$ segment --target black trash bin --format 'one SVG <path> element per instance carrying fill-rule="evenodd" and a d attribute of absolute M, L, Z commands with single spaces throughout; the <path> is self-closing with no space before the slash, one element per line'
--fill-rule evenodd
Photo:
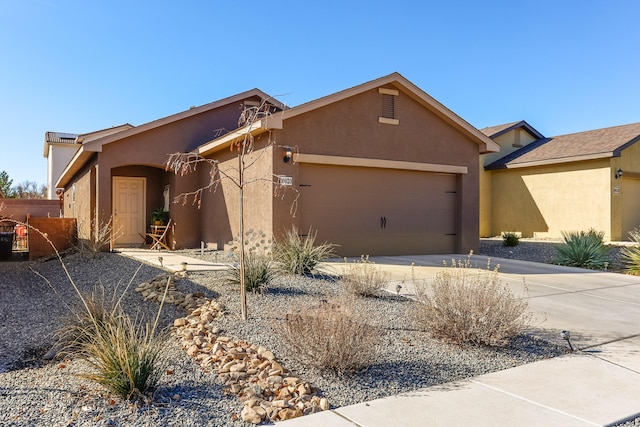
<path fill-rule="evenodd" d="M 14 237 L 14 232 L 0 232 L 0 260 L 2 260 L 10 258 L 12 254 L 12 249 Z"/>

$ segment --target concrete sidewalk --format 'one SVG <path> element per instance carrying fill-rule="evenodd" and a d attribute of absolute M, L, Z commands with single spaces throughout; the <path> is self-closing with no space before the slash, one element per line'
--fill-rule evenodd
<path fill-rule="evenodd" d="M 498 425 L 529 426 L 600 426 L 616 424 L 640 416 L 640 277 L 504 259 L 493 259 L 492 264 L 500 264 L 500 277 L 516 294 L 529 295 L 531 309 L 538 320 L 531 332 L 561 344 L 560 330 L 571 330 L 573 346 L 580 350 L 572 354 L 481 376 L 471 379 L 427 388 L 419 391 L 352 405 L 279 423 L 285 427 L 322 426 L 378 427 L 389 426 L 494 426 Z M 467 259 L 460 255 L 406 257 L 373 257 L 369 259 L 389 272 L 392 282 L 388 290 L 395 291 L 395 284 L 402 284 L 402 294 L 412 294 L 414 280 L 431 280 L 443 265 L 442 260 Z M 338 274 L 343 266 L 337 262 L 322 264 L 323 272 Z M 482 268 L 487 264 L 487 257 L 473 256 L 472 261 Z"/>

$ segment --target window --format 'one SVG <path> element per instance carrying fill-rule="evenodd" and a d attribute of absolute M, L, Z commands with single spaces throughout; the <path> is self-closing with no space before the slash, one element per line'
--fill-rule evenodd
<path fill-rule="evenodd" d="M 167 185 L 164 188 L 163 194 L 164 206 L 164 211 L 167 212 L 170 210 L 170 187 L 171 186 Z"/>

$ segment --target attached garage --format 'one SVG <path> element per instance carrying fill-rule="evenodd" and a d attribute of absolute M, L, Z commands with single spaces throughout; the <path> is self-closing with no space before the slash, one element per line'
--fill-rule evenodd
<path fill-rule="evenodd" d="M 300 194 L 298 217 L 301 231 L 307 231 L 311 227 L 318 232 L 317 240 L 332 242 L 340 245 L 336 252 L 342 256 L 377 255 L 391 255 L 411 253 L 454 253 L 456 249 L 456 239 L 458 232 L 458 208 L 457 175 L 409 170 L 310 164 L 300 166 L 298 187 Z"/>

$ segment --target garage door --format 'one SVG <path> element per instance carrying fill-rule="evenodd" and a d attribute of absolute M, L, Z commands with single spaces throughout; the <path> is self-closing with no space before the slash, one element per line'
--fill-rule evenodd
<path fill-rule="evenodd" d="M 341 256 L 452 253 L 456 250 L 457 199 L 455 175 L 386 169 L 303 164 L 300 168 L 298 186 L 300 193 L 298 209 L 301 231 L 305 232 L 310 227 L 318 231 L 318 240 L 340 244 L 337 251 Z"/>

